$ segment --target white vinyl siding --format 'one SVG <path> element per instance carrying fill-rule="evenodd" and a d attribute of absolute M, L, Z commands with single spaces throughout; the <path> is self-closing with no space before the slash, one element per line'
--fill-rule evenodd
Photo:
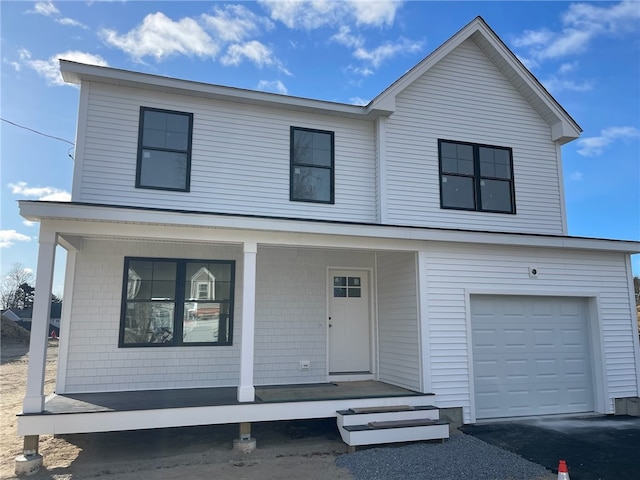
<path fill-rule="evenodd" d="M 327 377 L 327 268 L 334 267 L 345 269 L 352 268 L 365 269 L 374 267 L 374 253 L 368 252 L 292 248 L 258 247 L 257 263 L 256 312 L 255 335 L 254 380 L 256 385 L 308 383 L 326 382 Z M 310 370 L 300 370 L 300 363 L 303 359 L 310 362 Z"/>
<path fill-rule="evenodd" d="M 416 258 L 414 253 L 392 253 L 382 252 L 377 254 L 378 294 L 379 380 L 385 382 L 415 390 L 420 390 L 420 358 L 416 279 Z"/>
<path fill-rule="evenodd" d="M 465 421 L 469 422 L 471 372 L 468 344 L 471 340 L 471 333 L 467 329 L 468 296 L 475 293 L 514 294 L 537 296 L 559 295 L 590 298 L 594 306 L 590 311 L 590 321 L 596 338 L 593 344 L 603 347 L 602 356 L 606 373 L 604 384 L 606 413 L 613 413 L 613 398 L 636 396 L 636 378 L 633 343 L 634 337 L 625 258 L 624 254 L 584 251 L 438 244 L 433 243 L 427 250 L 426 261 L 430 324 L 429 337 L 432 389 L 438 396 L 438 405 L 442 407 L 464 406 L 465 410 Z M 529 267 L 536 267 L 538 278 L 529 277 Z M 591 352 L 595 359 L 599 353 L 596 349 Z M 596 373 L 600 365 L 593 365 Z"/>
<path fill-rule="evenodd" d="M 85 83 L 83 89 L 89 88 L 83 156 L 76 164 L 83 169 L 72 195 L 74 201 L 120 205 L 227 213 L 263 215 L 300 218 L 335 219 L 362 222 L 376 222 L 376 176 L 373 122 L 307 114 L 142 90 Z M 135 188 L 135 175 L 138 135 L 138 120 L 140 106 L 194 113 L 190 192 L 155 191 Z M 290 147 L 290 126 L 335 131 L 335 205 L 329 205 L 294 202 L 289 201 Z"/>
<path fill-rule="evenodd" d="M 550 137 L 550 127 L 509 82 L 472 40 L 467 40 L 396 97 L 397 111 L 388 119 L 386 140 L 388 223 L 395 224 L 499 231 L 562 234 L 561 193 L 558 174 L 556 147 Z M 440 208 L 438 149 L 438 139 L 485 144 L 512 148 L 515 184 L 516 215 L 445 210 Z"/>

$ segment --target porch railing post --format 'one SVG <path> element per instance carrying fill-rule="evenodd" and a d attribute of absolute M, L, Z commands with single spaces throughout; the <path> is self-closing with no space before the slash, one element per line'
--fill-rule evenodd
<path fill-rule="evenodd" d="M 255 400 L 255 389 L 253 384 L 254 364 L 254 346 L 255 316 L 256 274 L 257 243 L 244 243 L 243 274 L 242 317 L 240 363 L 240 383 L 238 389 L 238 402 L 251 402 Z"/>

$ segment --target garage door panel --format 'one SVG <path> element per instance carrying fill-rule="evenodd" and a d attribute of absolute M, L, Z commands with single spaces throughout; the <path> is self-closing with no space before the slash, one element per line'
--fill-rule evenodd
<path fill-rule="evenodd" d="M 593 396 L 586 302 L 576 298 L 473 296 L 471 301 L 472 337 L 477 418 L 490 418 L 514 416 L 586 412 L 593 411 Z"/>

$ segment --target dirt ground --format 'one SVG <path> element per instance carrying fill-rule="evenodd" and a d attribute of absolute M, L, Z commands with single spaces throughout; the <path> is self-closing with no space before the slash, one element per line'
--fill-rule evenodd
<path fill-rule="evenodd" d="M 112 480 L 130 480 L 142 478 L 158 480 L 213 478 L 217 480 L 297 479 L 314 480 L 337 480 L 354 478 L 346 471 L 334 465 L 335 457 L 346 452 L 346 447 L 338 435 L 334 420 L 303 422 L 254 423 L 252 434 L 257 440 L 257 449 L 249 454 L 241 454 L 232 449 L 233 439 L 238 437 L 238 425 L 206 426 L 140 431 L 52 436 L 41 435 L 39 449 L 44 458 L 44 465 L 40 472 L 27 478 L 33 479 L 80 480 L 100 477 Z M 21 411 L 25 391 L 28 354 L 28 346 L 23 339 L 9 338 L 3 334 L 1 349 L 0 382 L 0 479 L 14 479 L 15 458 L 22 453 L 22 438 L 16 434 L 16 414 Z M 57 341 L 50 340 L 47 359 L 45 393 L 53 393 L 58 350 Z"/>

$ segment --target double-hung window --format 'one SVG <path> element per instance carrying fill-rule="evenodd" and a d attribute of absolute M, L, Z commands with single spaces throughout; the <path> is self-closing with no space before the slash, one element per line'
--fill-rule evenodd
<path fill-rule="evenodd" d="M 515 204 L 512 149 L 505 147 L 491 146 L 443 140 L 439 140 L 440 180 L 441 208 L 515 214 Z"/>
<path fill-rule="evenodd" d="M 191 150 L 192 140 L 193 114 L 145 107 L 141 107 L 140 114 L 136 179 L 136 187 L 181 191 L 189 191 L 190 183 Z"/>
<path fill-rule="evenodd" d="M 334 203 L 334 133 L 330 131 L 324 131 L 295 127 L 291 127 L 290 150 L 290 200 L 323 203 Z"/>
<path fill-rule="evenodd" d="M 157 259 L 126 257 L 124 265 L 124 273 L 120 336 L 119 343 L 121 347 L 208 345 L 231 345 L 233 321 L 234 261 L 209 260 Z"/>

